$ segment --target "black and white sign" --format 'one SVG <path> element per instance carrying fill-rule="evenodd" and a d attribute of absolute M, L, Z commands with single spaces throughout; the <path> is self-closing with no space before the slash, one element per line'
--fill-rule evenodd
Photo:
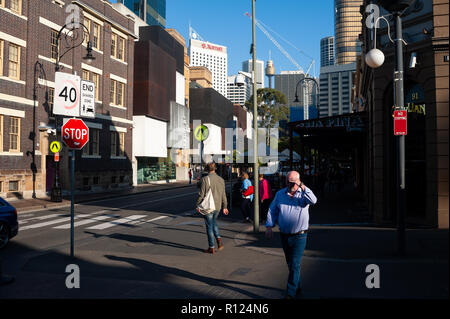
<path fill-rule="evenodd" d="M 95 83 L 93 82 L 88 81 L 84 80 L 81 80 L 81 95 L 80 112 L 80 116 L 83 117 L 95 118 Z"/>
<path fill-rule="evenodd" d="M 53 113 L 56 114 L 70 116 L 80 116 L 80 78 L 79 76 L 61 72 L 55 72 L 55 87 L 54 102 Z"/>

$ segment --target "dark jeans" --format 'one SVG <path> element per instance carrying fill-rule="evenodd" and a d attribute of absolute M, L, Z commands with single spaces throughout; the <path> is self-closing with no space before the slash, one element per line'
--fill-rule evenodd
<path fill-rule="evenodd" d="M 241 207 L 240 206 L 244 219 L 249 218 L 251 218 L 251 200 L 249 199 L 242 198 Z"/>
<path fill-rule="evenodd" d="M 260 208 L 260 221 L 265 221 L 267 218 L 268 209 L 269 209 L 271 203 L 271 199 L 266 199 L 261 203 Z"/>
<path fill-rule="evenodd" d="M 219 214 L 219 211 L 215 211 L 204 216 L 207 236 L 208 238 L 209 248 L 214 248 L 215 246 L 215 238 L 220 238 L 219 229 L 216 222 L 217 218 Z"/>
<path fill-rule="evenodd" d="M 289 274 L 287 286 L 287 295 L 294 297 L 296 296 L 297 289 L 301 287 L 300 274 L 301 264 L 301 260 L 306 244 L 307 238 L 307 234 L 301 234 L 293 236 L 288 236 L 284 234 L 281 234 L 281 238 L 282 246 L 284 251 L 285 257 L 289 270 Z"/>

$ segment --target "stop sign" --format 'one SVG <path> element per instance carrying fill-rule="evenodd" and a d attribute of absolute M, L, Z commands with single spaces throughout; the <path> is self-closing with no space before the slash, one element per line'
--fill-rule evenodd
<path fill-rule="evenodd" d="M 71 149 L 80 150 L 85 146 L 89 139 L 89 129 L 81 119 L 70 119 L 66 122 L 65 122 L 62 128 L 62 139 L 65 144 Z"/>

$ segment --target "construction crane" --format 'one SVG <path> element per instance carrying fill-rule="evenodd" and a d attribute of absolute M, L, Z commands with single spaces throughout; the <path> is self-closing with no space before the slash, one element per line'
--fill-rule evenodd
<path fill-rule="evenodd" d="M 284 39 L 281 35 L 278 34 L 260 21 L 254 18 L 255 24 L 274 44 L 292 63 L 296 66 L 298 70 L 302 72 L 306 77 L 309 73 L 313 64 L 315 67 L 315 60 L 311 57 L 296 47 L 288 41 Z M 292 46 L 297 50 L 312 60 L 305 74 L 303 69 L 289 54 L 271 35 L 266 29 L 266 27 L 279 36 L 279 37 Z M 303 96 L 304 116 L 304 120 L 309 119 L 309 103 L 308 84 L 303 80 Z M 247 12 L 244 14 L 251 19 L 253 17 Z"/>
<path fill-rule="evenodd" d="M 258 28 L 267 36 L 282 53 L 295 65 L 297 69 L 303 73 L 304 73 L 304 71 L 300 65 L 295 61 L 283 47 L 277 42 L 257 19 L 255 19 L 255 23 Z M 251 20 L 252 16 L 247 12 L 244 14 L 249 17 Z"/>

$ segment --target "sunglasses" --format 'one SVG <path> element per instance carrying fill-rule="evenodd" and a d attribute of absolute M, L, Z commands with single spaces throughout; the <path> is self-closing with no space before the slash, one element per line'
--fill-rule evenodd
<path fill-rule="evenodd" d="M 295 185 L 300 186 L 300 185 L 294 182 L 288 182 L 288 186 L 291 188 L 293 188 Z"/>

